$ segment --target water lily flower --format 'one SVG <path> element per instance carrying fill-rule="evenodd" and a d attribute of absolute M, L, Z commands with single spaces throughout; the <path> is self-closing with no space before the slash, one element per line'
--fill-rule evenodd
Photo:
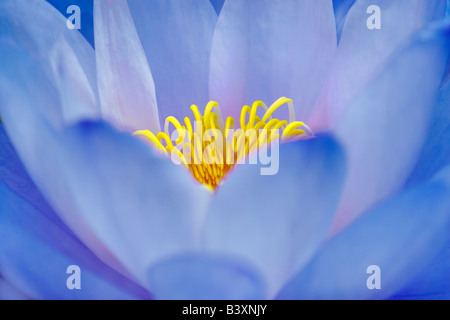
<path fill-rule="evenodd" d="M 0 4 L 0 274 L 0 297 L 47 299 L 294 299 L 313 298 L 364 299 L 430 297 L 449 298 L 450 288 L 440 281 L 449 263 L 450 223 L 449 110 L 450 86 L 446 74 L 450 49 L 449 24 L 445 22 L 446 0 L 272 1 L 224 0 L 214 8 L 209 0 L 94 0 L 94 49 L 78 30 L 68 30 L 65 17 L 45 0 L 3 0 Z M 260 167 L 252 164 L 221 166 L 174 164 L 169 156 L 174 149 L 169 130 L 173 125 L 192 138 L 194 120 L 224 132 L 227 127 L 280 129 L 279 166 L 277 174 L 261 175 Z M 366 27 L 367 8 L 375 3 L 382 9 L 382 29 L 372 31 Z M 69 266 L 81 269 L 81 291 L 70 287 Z M 376 265 L 381 272 L 381 287 L 370 288 L 368 270 Z M 253 156 L 248 146 L 244 156 Z M 266 148 L 267 139 L 257 145 Z"/>

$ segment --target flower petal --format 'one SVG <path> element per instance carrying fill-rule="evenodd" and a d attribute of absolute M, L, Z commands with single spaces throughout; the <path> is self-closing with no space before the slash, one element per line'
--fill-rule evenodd
<path fill-rule="evenodd" d="M 58 149 L 59 139 L 59 132 L 55 131 L 52 121 L 47 116 L 44 110 L 55 110 L 58 106 L 59 100 L 54 88 L 39 66 L 35 64 L 27 52 L 10 41 L 0 40 L 0 81 L 0 111 L 6 131 L 26 170 L 47 200 L 58 213 L 62 219 L 84 243 L 102 259 L 119 270 L 124 271 L 117 261 L 98 239 L 86 226 L 73 202 L 71 203 L 71 193 L 64 179 L 63 165 L 59 160 Z"/>
<path fill-rule="evenodd" d="M 450 110 L 448 107 L 450 103 L 450 81 L 448 81 L 441 90 L 438 102 L 435 107 L 434 110 L 432 123 L 428 132 L 428 136 L 422 149 L 419 160 L 407 182 L 408 186 L 409 185 L 428 179 L 438 171 L 450 163 L 450 146 L 448 142 L 450 141 Z"/>
<path fill-rule="evenodd" d="M 335 14 L 336 26 L 338 43 L 339 43 L 346 18 L 348 12 L 355 2 L 357 0 L 333 0 L 333 5 Z"/>
<path fill-rule="evenodd" d="M 348 12 L 338 50 L 328 75 L 328 78 L 316 105 L 310 125 L 317 130 L 320 129 L 324 130 L 335 127 L 348 105 L 355 97 L 385 66 L 391 55 L 409 40 L 410 36 L 422 28 L 429 22 L 442 17 L 445 9 L 445 0 L 428 1 L 418 0 L 358 0 Z M 372 5 L 378 5 L 381 10 L 381 30 L 369 30 L 366 25 L 370 15 L 366 10 Z"/>
<path fill-rule="evenodd" d="M 79 30 L 90 44 L 94 46 L 93 8 L 93 0 L 46 0 L 50 3 L 59 11 L 67 17 L 70 17 L 73 13 L 69 11 L 69 13 L 67 12 L 70 6 L 75 5 L 80 6 L 81 22 L 81 29 Z"/>
<path fill-rule="evenodd" d="M 269 297 L 272 297 L 288 278 L 307 262 L 321 243 L 329 230 L 339 198 L 345 170 L 345 162 L 341 148 L 330 137 L 324 137 L 313 140 L 290 143 L 281 146 L 279 160 L 279 172 L 275 175 L 261 176 L 259 166 L 247 164 L 234 171 L 217 193 L 209 209 L 204 229 L 205 246 L 208 251 L 236 255 L 248 260 L 262 271 L 268 282 Z"/>
<path fill-rule="evenodd" d="M 210 0 L 217 14 L 219 15 L 225 1 L 226 0 Z"/>
<path fill-rule="evenodd" d="M 155 265 L 149 272 L 149 280 L 154 290 L 156 299 L 173 300 L 259 300 L 264 298 L 264 284 L 261 277 L 250 267 L 240 261 L 226 257 L 219 256 L 197 255 L 183 255 L 170 258 Z"/>
<path fill-rule="evenodd" d="M 392 299 L 418 299 L 422 300 L 425 299 L 429 300 L 442 299 L 446 300 L 450 299 L 450 250 L 447 246 L 446 250 L 430 263 L 428 267 L 423 271 L 410 283 L 406 287 L 402 289 L 393 296 Z"/>
<path fill-rule="evenodd" d="M 0 300 L 27 300 L 30 298 L 26 296 L 16 288 L 3 278 L 0 275 Z"/>
<path fill-rule="evenodd" d="M 44 89 L 48 95 L 70 93 L 68 97 L 63 97 L 62 101 L 66 102 L 76 97 L 78 101 L 82 99 L 90 104 L 82 104 L 74 103 L 63 109 L 60 104 L 48 106 L 43 104 L 39 106 L 55 126 L 68 122 L 84 119 L 98 118 L 100 113 L 97 102 L 97 83 L 95 71 L 95 58 L 93 49 L 77 30 L 69 30 L 66 25 L 66 18 L 62 15 L 46 1 L 34 0 L 5 0 L 0 3 L 0 35 L 16 42 L 27 50 L 37 63 L 41 66 L 48 78 L 58 91 L 51 88 Z M 2 64 L 9 64 L 13 56 L 6 60 L 2 60 Z"/>
<path fill-rule="evenodd" d="M 0 124 L 0 183 L 3 184 L 19 195 L 41 212 L 46 215 L 46 217 L 65 231 L 69 232 L 66 226 L 61 221 L 57 214 L 55 214 L 34 184 L 31 180 L 22 164 L 9 139 L 2 124 Z"/>
<path fill-rule="evenodd" d="M 281 292 L 278 299 L 379 299 L 389 297 L 410 281 L 449 243 L 450 237 L 448 231 L 450 227 L 450 166 L 432 180 L 419 186 L 407 190 L 367 213 L 326 244 L 313 261 L 292 280 Z M 380 267 L 381 290 L 368 290 L 367 281 L 370 276 L 367 270 L 372 264 Z"/>
<path fill-rule="evenodd" d="M 155 83 L 159 113 L 162 120 L 169 116 L 174 116 L 180 120 L 191 113 L 189 107 L 192 103 L 203 107 L 208 101 L 208 81 L 210 50 L 213 31 L 217 20 L 217 15 L 209 0 L 134 0 L 128 2 L 129 7 L 151 69 Z"/>
<path fill-rule="evenodd" d="M 160 128 L 158 110 L 156 101 L 155 88 L 151 71 L 132 19 L 126 0 L 94 0 L 94 7 L 96 55 L 97 59 L 98 83 L 100 98 L 103 113 L 105 118 L 122 127 L 131 131 L 148 129 L 154 132 L 159 132 Z"/>
<path fill-rule="evenodd" d="M 102 263 L 83 245 L 60 229 L 20 197 L 4 186 L 0 184 L 0 268 L 2 275 L 28 296 L 37 299 L 129 299 L 150 298 L 150 295 L 141 288 Z M 72 265 L 78 265 L 81 270 L 80 276 L 81 290 L 69 290 L 66 285 L 67 278 L 71 275 L 66 273 L 67 268 Z"/>
<path fill-rule="evenodd" d="M 0 72 L 0 110 L 7 132 L 23 163 L 30 175 L 45 197 L 79 238 L 102 259 L 122 272 L 129 274 L 117 261 L 116 256 L 134 276 L 142 280 L 149 265 L 164 256 L 195 248 L 197 244 L 198 225 L 208 194 L 193 182 L 189 174 L 166 158 L 155 154 L 148 145 L 127 133 L 119 133 L 106 124 L 82 123 L 63 131 L 55 131 L 36 110 L 35 105 L 41 103 L 56 103 L 41 93 L 37 84 L 46 82 L 36 67 L 27 63 L 27 56 L 17 48 L 11 48 L 4 54 L 13 54 L 20 57 L 21 65 L 14 65 L 15 78 L 11 79 L 7 73 Z"/>
<path fill-rule="evenodd" d="M 223 7 L 215 30 L 211 53 L 210 98 L 219 102 L 224 110 L 224 114 L 239 118 L 239 112 L 242 106 L 260 99 L 269 105 L 282 96 L 292 98 L 296 106 L 297 116 L 302 122 L 307 120 L 324 80 L 325 75 L 336 48 L 336 30 L 333 9 L 331 0 L 302 1 L 292 0 L 275 1 L 271 0 L 261 0 L 256 3 L 253 1 L 227 0 Z"/>
<path fill-rule="evenodd" d="M 343 196 L 333 230 L 339 230 L 376 202 L 384 199 L 403 185 L 417 160 L 422 146 L 425 140 L 432 111 L 449 55 L 450 46 L 449 27 L 445 25 L 432 28 L 419 33 L 409 46 L 391 60 L 384 71 L 362 91 L 349 107 L 337 129 L 337 135 L 347 150 L 349 157 L 349 172 Z"/>

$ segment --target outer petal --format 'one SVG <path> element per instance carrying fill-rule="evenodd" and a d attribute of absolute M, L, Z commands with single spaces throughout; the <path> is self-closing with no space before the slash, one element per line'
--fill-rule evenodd
<path fill-rule="evenodd" d="M 445 251 L 430 263 L 428 267 L 423 271 L 410 283 L 404 288 L 395 294 L 391 299 L 428 299 L 426 300 L 435 299 L 450 299 L 450 249 L 448 246 Z"/>
<path fill-rule="evenodd" d="M 149 298 L 149 294 L 98 260 L 86 247 L 57 227 L 29 204 L 2 184 L 0 190 L 0 269 L 4 277 L 14 284 L 29 297 L 37 299 L 126 299 Z M 78 265 L 81 270 L 81 290 L 69 290 L 66 285 L 67 278 L 71 275 L 66 273 L 67 268 L 72 265 Z"/>
<path fill-rule="evenodd" d="M 270 105 L 282 96 L 293 98 L 298 118 L 306 120 L 318 95 L 329 65 L 336 48 L 336 32 L 332 4 L 331 0 L 304 1 L 290 0 L 261 0 L 256 3 L 250 0 L 227 0 L 222 9 L 214 35 L 211 57 L 210 90 L 210 98 L 219 102 L 227 115 L 238 116 L 243 105 L 250 104 L 259 99 Z"/>
<path fill-rule="evenodd" d="M 159 119 L 154 84 L 151 72 L 143 49 L 131 17 L 126 0 L 94 0 L 96 54 L 99 90 L 103 113 L 106 118 L 119 125 L 132 131 L 148 129 L 156 133 L 160 131 Z"/>
<path fill-rule="evenodd" d="M 120 133 L 105 124 L 81 124 L 63 132 L 54 131 L 34 108 L 37 103 L 56 103 L 41 93 L 40 86 L 46 79 L 40 77 L 39 70 L 28 64 L 26 55 L 16 48 L 10 48 L 8 52 L 21 58 L 21 64 L 14 67 L 16 77 L 12 82 L 8 75 L 0 72 L 0 110 L 8 133 L 30 176 L 51 204 L 77 235 L 101 258 L 123 271 L 113 258 L 117 256 L 134 275 L 142 280 L 149 265 L 162 257 L 196 247 L 198 224 L 197 214 L 201 214 L 206 194 L 200 187 L 194 184 L 188 174 L 165 158 L 155 155 L 147 145 L 127 133 Z M 105 250 L 104 243 L 110 251 Z"/>
<path fill-rule="evenodd" d="M 347 15 L 348 12 L 355 2 L 357 0 L 333 0 L 333 5 L 335 14 L 336 26 L 338 42 L 339 43 L 344 25 Z"/>
<path fill-rule="evenodd" d="M 316 106 L 311 124 L 314 128 L 323 130 L 335 127 L 347 106 L 355 97 L 384 67 L 391 55 L 408 40 L 410 36 L 434 19 L 442 17 L 445 9 L 445 0 L 424 1 L 420 0 L 358 0 L 352 7 L 347 16 L 338 50 L 329 73 L 328 78 Z M 368 6 L 377 5 L 381 8 L 381 30 L 369 30 L 366 26 L 367 20 L 370 16 L 367 12 Z"/>
<path fill-rule="evenodd" d="M 217 15 L 209 0 L 130 0 L 128 4 L 144 49 L 151 68 L 156 88 L 158 107 L 162 121 L 168 116 L 174 116 L 180 119 L 190 114 L 189 108 L 192 103 L 203 107 L 208 101 L 208 84 L 209 62 L 212 35 L 217 19 Z"/>
<path fill-rule="evenodd" d="M 46 215 L 46 217 L 59 227 L 70 234 L 70 232 L 62 222 L 57 214 L 55 214 L 29 177 L 18 157 L 4 129 L 3 124 L 0 124 L 0 183 L 6 186 L 19 195 L 26 201 L 33 204 L 36 209 Z"/>
<path fill-rule="evenodd" d="M 326 245 L 307 267 L 296 276 L 281 292 L 278 298 L 283 299 L 352 299 L 387 298 L 396 292 L 415 277 L 446 245 L 450 239 L 449 229 L 450 225 L 450 166 L 438 176 L 425 184 L 406 191 L 367 213 Z M 367 286 L 368 277 L 367 268 L 372 265 L 380 266 L 381 273 L 381 290 L 369 290 Z"/>
<path fill-rule="evenodd" d="M 432 110 L 448 58 L 450 42 L 448 26 L 440 26 L 420 33 L 406 49 L 394 57 L 383 72 L 362 92 L 349 107 L 337 130 L 337 135 L 343 143 L 349 155 L 349 173 L 335 225 L 335 230 L 339 229 L 376 202 L 385 198 L 400 188 L 404 183 L 416 162 L 426 136 L 431 117 Z"/>
<path fill-rule="evenodd" d="M 448 80 L 441 90 L 438 102 L 434 109 L 432 124 L 428 132 L 428 136 L 423 147 L 419 160 L 407 182 L 409 184 L 413 184 L 419 181 L 425 180 L 429 178 L 442 168 L 450 163 L 450 137 L 450 81 Z"/>
<path fill-rule="evenodd" d="M 242 262 L 227 257 L 202 255 L 183 255 L 168 259 L 157 264 L 149 272 L 149 281 L 154 289 L 156 299 L 185 300 L 251 300 L 264 299 L 264 283 L 262 279 L 253 269 Z"/>
<path fill-rule="evenodd" d="M 226 0 L 210 0 L 217 14 L 219 15 L 225 1 Z"/>
<path fill-rule="evenodd" d="M 89 43 L 94 47 L 94 42 L 93 9 L 93 0 L 46 0 L 50 3 L 64 15 L 64 16 L 69 17 L 72 15 L 72 12 L 67 12 L 69 7 L 72 5 L 76 5 L 80 7 L 81 15 L 81 29 L 79 30 Z"/>
<path fill-rule="evenodd" d="M 97 118 L 100 112 L 97 106 L 97 89 L 95 69 L 95 58 L 93 49 L 77 30 L 69 30 L 66 25 L 66 19 L 58 11 L 45 1 L 37 0 L 5 0 L 0 3 L 0 35 L 8 37 L 21 45 L 32 55 L 34 59 L 42 68 L 50 81 L 57 91 L 49 87 L 43 89 L 48 95 L 52 94 L 62 99 L 62 103 L 55 105 L 40 105 L 39 107 L 51 122 L 56 125 L 88 118 Z M 10 57 L 7 61 L 4 56 L 1 64 L 11 64 Z M 73 101 L 69 106 L 65 103 Z M 84 103 L 78 103 L 81 99 Z M 71 94 L 65 96 L 66 92 Z"/>
<path fill-rule="evenodd" d="M 209 251 L 236 255 L 249 261 L 261 270 L 268 282 L 269 297 L 272 297 L 284 282 L 306 263 L 321 243 L 329 229 L 338 202 L 345 169 L 343 153 L 339 146 L 329 136 L 310 141 L 302 141 L 283 145 L 280 151 L 279 173 L 271 176 L 261 176 L 259 166 L 247 164 L 234 172 L 218 192 L 209 210 L 204 229 L 205 239 L 205 246 Z"/>
<path fill-rule="evenodd" d="M 26 296 L 2 277 L 0 277 L 0 300 L 26 300 L 30 298 Z"/>

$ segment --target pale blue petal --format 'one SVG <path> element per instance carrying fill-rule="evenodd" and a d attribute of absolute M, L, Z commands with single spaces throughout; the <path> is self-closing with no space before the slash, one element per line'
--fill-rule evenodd
<path fill-rule="evenodd" d="M 57 152 L 60 134 L 54 131 L 51 119 L 47 117 L 44 110 L 56 109 L 59 102 L 58 98 L 54 93 L 54 87 L 50 84 L 48 79 L 25 51 L 9 41 L 0 41 L 0 57 L 0 112 L 6 131 L 26 170 L 47 200 L 55 208 L 61 218 L 80 239 L 103 260 L 123 271 L 119 264 L 116 260 L 86 225 L 72 200 L 71 193 L 64 179 L 63 165 Z"/>
<path fill-rule="evenodd" d="M 222 8 L 225 1 L 226 0 L 210 0 L 215 10 L 218 15 L 220 14 Z"/>
<path fill-rule="evenodd" d="M 329 73 L 328 78 L 316 106 L 311 124 L 316 130 L 320 128 L 325 129 L 335 127 L 348 105 L 365 86 L 384 69 L 392 54 L 409 41 L 410 37 L 432 20 L 442 17 L 445 9 L 445 0 L 424 1 L 420 0 L 358 0 L 352 7 L 347 15 L 339 46 Z M 381 12 L 381 30 L 368 30 L 367 21 L 371 15 L 366 13 L 370 5 L 379 5 Z"/>
<path fill-rule="evenodd" d="M 450 227 L 450 166 L 431 181 L 406 191 L 368 212 L 325 245 L 313 261 L 292 280 L 281 292 L 278 298 L 283 299 L 380 299 L 389 297 L 407 284 L 449 243 L 450 237 L 448 231 Z M 371 274 L 367 274 L 367 268 L 373 265 L 379 266 L 381 271 L 381 289 L 368 290 L 367 281 Z"/>
<path fill-rule="evenodd" d="M 46 215 L 46 217 L 65 231 L 69 233 L 70 232 L 67 228 L 61 221 L 59 217 L 50 207 L 39 191 L 31 180 L 24 168 L 7 135 L 2 124 L 0 124 L 0 183 L 5 185 L 18 194 L 25 200 L 30 203 L 39 211 Z"/>
<path fill-rule="evenodd" d="M 428 179 L 442 168 L 450 163 L 450 107 L 450 80 L 441 88 L 439 99 L 434 109 L 433 118 L 432 122 L 428 131 L 428 136 L 423 147 L 419 160 L 407 182 L 408 186 L 419 181 L 423 181 Z"/>
<path fill-rule="evenodd" d="M 144 290 L 104 264 L 83 245 L 70 235 L 61 230 L 22 198 L 3 185 L 0 186 L 0 272 L 6 279 L 29 297 L 37 299 L 135 299 L 150 298 L 149 294 Z M 66 285 L 67 278 L 71 275 L 66 272 L 70 265 L 78 265 L 81 270 L 81 290 L 69 290 Z"/>
<path fill-rule="evenodd" d="M 410 283 L 404 288 L 395 294 L 391 299 L 407 299 L 434 300 L 436 299 L 443 300 L 441 299 L 450 300 L 450 248 L 448 247 L 441 254 L 430 263 L 428 267 L 424 270 Z"/>
<path fill-rule="evenodd" d="M 149 271 L 149 276 L 150 286 L 154 288 L 154 294 L 156 299 L 172 300 L 257 300 L 264 299 L 265 295 L 265 285 L 262 278 L 256 273 L 254 269 L 241 261 L 224 256 L 194 255 L 190 254 L 173 257 L 157 264 Z"/>
<path fill-rule="evenodd" d="M 210 88 L 210 99 L 220 103 L 226 116 L 239 117 L 241 106 L 251 104 L 257 100 L 263 100 L 268 106 L 279 98 L 285 96 L 293 99 L 298 120 L 306 121 L 323 84 L 329 66 L 337 45 L 332 0 L 301 1 L 295 0 L 261 0 L 256 2 L 249 0 L 227 0 L 223 7 L 215 30 L 211 55 Z"/>
<path fill-rule="evenodd" d="M 161 121 L 170 116 L 174 116 L 181 120 L 186 116 L 191 114 L 189 107 L 194 103 L 203 109 L 208 101 L 208 80 L 210 51 L 213 32 L 217 19 L 217 15 L 209 0 L 130 0 L 128 4 L 149 63 L 155 83 L 158 107 Z"/>
<path fill-rule="evenodd" d="M 349 174 L 335 224 L 335 230 L 342 228 L 358 215 L 377 202 L 384 199 L 403 186 L 417 160 L 426 137 L 433 110 L 449 54 L 450 44 L 448 25 L 439 25 L 419 33 L 406 48 L 397 54 L 386 66 L 385 70 L 368 85 L 349 106 L 337 129 L 337 135 L 344 145 L 349 156 Z"/>
<path fill-rule="evenodd" d="M 81 15 L 81 29 L 79 30 L 89 43 L 94 47 L 94 30 L 93 7 L 93 0 L 46 0 L 50 3 L 64 15 L 64 16 L 69 17 L 72 15 L 72 12 L 67 13 L 68 8 L 72 5 L 76 5 L 80 7 Z"/>
<path fill-rule="evenodd" d="M 3 278 L 2 278 L 0 274 L 0 300 L 27 300 L 30 298 L 25 295 Z"/>
<path fill-rule="evenodd" d="M 54 95 L 62 100 L 56 105 L 43 105 L 39 106 L 52 124 L 57 126 L 67 122 L 72 122 L 81 119 L 97 118 L 99 115 L 94 50 L 77 30 L 68 30 L 66 23 L 66 18 L 48 3 L 40 0 L 3 0 L 0 4 L 0 35 L 16 42 L 30 53 L 36 63 L 40 65 L 44 71 L 46 76 L 55 88 L 41 88 L 49 95 Z M 2 56 L 2 64 L 11 64 L 13 57 Z M 78 103 L 81 99 L 82 103 Z"/>
<path fill-rule="evenodd" d="M 36 111 L 35 105 L 42 102 L 42 96 L 35 84 L 43 80 L 36 69 L 26 63 L 28 58 L 18 49 L 9 50 L 22 58 L 22 63 L 15 67 L 15 77 L 13 82 L 0 72 L 0 110 L 9 136 L 28 172 L 45 197 L 79 238 L 101 258 L 125 273 L 115 257 L 136 277 L 142 280 L 149 265 L 162 257 L 196 248 L 200 217 L 208 195 L 181 167 L 173 164 L 170 159 L 155 154 L 149 146 L 127 133 L 120 133 L 105 124 L 82 123 L 64 131 L 54 131 Z M 43 102 L 55 103 L 52 99 Z"/>
<path fill-rule="evenodd" d="M 160 126 L 156 98 L 154 81 L 146 57 L 134 25 L 126 0 L 94 0 L 96 52 L 99 94 L 104 118 L 126 130 L 134 131 L 147 129 L 157 134 L 160 130 Z"/>
<path fill-rule="evenodd" d="M 339 198 L 345 171 L 345 160 L 340 146 L 330 137 L 321 137 L 313 140 L 288 143 L 281 146 L 279 158 L 279 171 L 274 175 L 261 176 L 259 165 L 245 164 L 233 171 L 218 191 L 209 209 L 204 230 L 204 242 L 207 251 L 237 255 L 246 259 L 261 270 L 268 282 L 268 298 L 272 297 L 285 282 L 307 262 L 324 239 L 331 225 Z"/>
<path fill-rule="evenodd" d="M 336 26 L 338 43 L 339 43 L 346 18 L 348 12 L 355 2 L 357 0 L 333 0 L 333 5 L 335 14 Z"/>

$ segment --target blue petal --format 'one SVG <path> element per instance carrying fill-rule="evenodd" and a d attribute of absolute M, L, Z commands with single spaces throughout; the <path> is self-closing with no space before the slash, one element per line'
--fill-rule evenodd
<path fill-rule="evenodd" d="M 441 19 L 444 14 L 446 0 L 425 1 L 421 0 L 358 0 L 351 8 L 346 17 L 339 46 L 328 74 L 328 78 L 316 105 L 313 120 L 309 123 L 315 128 L 333 128 L 345 112 L 349 104 L 364 87 L 385 68 L 392 54 L 399 50 L 409 39 L 415 33 L 423 28 L 432 21 Z M 372 5 L 379 5 L 381 12 L 381 30 L 369 30 L 366 25 L 367 20 L 370 16 L 367 12 L 368 7 Z"/>
<path fill-rule="evenodd" d="M 404 288 L 395 294 L 391 299 L 421 299 L 419 300 L 428 299 L 426 300 L 433 299 L 446 300 L 450 299 L 450 249 L 448 246 L 444 251 L 444 252 L 431 262 L 427 268 L 423 271 L 410 283 Z"/>
<path fill-rule="evenodd" d="M 279 161 L 279 171 L 274 175 L 261 176 L 260 166 L 250 164 L 246 164 L 236 169 L 219 189 L 209 208 L 204 230 L 205 246 L 208 251 L 236 255 L 251 262 L 263 273 L 268 283 L 268 296 L 272 297 L 283 284 L 308 261 L 322 242 L 327 234 L 334 216 L 345 174 L 345 160 L 340 146 L 330 137 L 321 137 L 310 141 L 302 141 L 284 144 L 280 148 L 279 160 L 276 154 L 272 165 Z"/>
<path fill-rule="evenodd" d="M 50 207 L 39 191 L 31 180 L 21 162 L 5 131 L 3 124 L 0 124 L 0 183 L 7 186 L 27 201 L 33 204 L 34 207 L 45 215 L 50 220 L 61 228 L 70 233 L 59 217 Z"/>
<path fill-rule="evenodd" d="M 68 7 L 72 5 L 76 5 L 80 7 L 81 13 L 81 29 L 79 30 L 90 44 L 94 47 L 94 33 L 93 4 L 93 0 L 46 0 L 51 4 L 60 11 L 62 15 L 68 17 L 72 14 L 67 12 Z"/>
<path fill-rule="evenodd" d="M 255 272 L 253 268 L 240 261 L 222 256 L 196 255 L 182 255 L 165 260 L 155 265 L 149 272 L 149 280 L 154 290 L 155 298 L 160 299 L 169 300 L 257 300 L 264 299 L 264 291 L 265 287 L 262 278 Z"/>
<path fill-rule="evenodd" d="M 449 243 L 450 235 L 448 231 L 450 227 L 450 166 L 427 183 L 405 191 L 381 205 L 368 212 L 331 240 L 322 249 L 309 265 L 296 276 L 281 292 L 278 299 L 377 299 L 389 297 L 403 287 L 423 270 Z M 368 277 L 367 268 L 375 264 L 381 268 L 381 290 L 369 290 L 367 286 Z"/>
<path fill-rule="evenodd" d="M 3 185 L 0 185 L 0 271 L 4 277 L 31 298 L 40 299 L 141 299 L 150 297 L 146 291 L 105 265 L 83 245 L 73 237 L 56 226 L 22 198 Z M 69 290 L 66 285 L 67 278 L 71 276 L 65 272 L 70 265 L 78 265 L 81 270 L 81 290 Z"/>
<path fill-rule="evenodd" d="M 55 126 L 81 119 L 97 118 L 100 113 L 97 102 L 97 83 L 94 50 L 77 30 L 69 30 L 66 25 L 66 20 L 58 11 L 45 1 L 35 0 L 3 0 L 0 4 L 0 36 L 23 47 L 32 57 L 34 62 L 41 66 L 47 80 L 38 82 L 34 85 L 39 87 L 43 96 L 52 96 L 56 99 L 60 99 L 57 104 L 42 104 L 37 106 Z M 16 61 L 21 58 L 8 54 L 8 50 L 1 48 L 1 69 L 9 68 L 16 63 L 21 63 L 24 61 Z M 49 81 L 54 88 L 44 83 Z M 10 77 L 14 78 L 14 69 Z"/>
<path fill-rule="evenodd" d="M 428 132 L 428 136 L 422 149 L 420 157 L 411 175 L 408 180 L 407 185 L 411 185 L 415 183 L 429 179 L 433 175 L 442 168 L 450 163 L 450 107 L 450 81 L 448 81 L 441 90 L 439 99 L 434 109 L 433 118 Z"/>
<path fill-rule="evenodd" d="M 132 19 L 126 0 L 117 0 L 111 1 L 96 0 L 94 8 L 95 19 L 96 51 L 99 93 L 103 114 L 107 120 L 118 125 L 124 129 L 132 132 L 146 129 L 156 133 L 160 132 L 160 125 L 155 92 L 155 87 L 151 71 Z"/>
<path fill-rule="evenodd" d="M 333 0 L 333 5 L 335 14 L 336 26 L 338 43 L 339 43 L 341 36 L 346 17 L 346 16 L 348 12 L 355 2 L 357 0 Z"/>
<path fill-rule="evenodd" d="M 155 84 L 157 100 L 161 123 L 169 116 L 174 116 L 182 120 L 186 115 L 191 115 L 189 107 L 194 104 L 204 107 L 209 100 L 208 91 L 208 80 L 210 51 L 213 32 L 218 16 L 209 0 L 134 0 L 128 2 L 129 8 L 133 17 L 136 28 L 146 54 L 152 73 Z"/>
<path fill-rule="evenodd" d="M 319 93 L 337 46 L 332 0 L 303 1 L 293 0 L 276 1 L 270 0 L 249 1 L 227 0 L 222 9 L 214 34 L 211 52 L 210 77 L 210 99 L 219 102 L 226 116 L 232 116 L 239 119 L 241 107 L 260 99 L 269 105 L 284 96 L 293 99 L 296 109 L 296 117 L 302 121 L 307 121 Z"/>
<path fill-rule="evenodd" d="M 225 1 L 226 0 L 210 0 L 215 10 L 218 15 L 220 14 L 222 8 Z"/>
<path fill-rule="evenodd" d="M 115 257 L 136 277 L 142 280 L 149 265 L 164 256 L 179 253 L 197 246 L 200 216 L 208 195 L 182 168 L 171 163 L 170 159 L 155 154 L 148 145 L 127 133 L 120 133 L 104 123 L 82 123 L 66 130 L 54 130 L 37 110 L 36 105 L 42 103 L 42 94 L 35 82 L 44 81 L 36 67 L 27 64 L 27 58 L 21 50 L 11 48 L 10 53 L 21 57 L 23 62 L 16 66 L 13 80 L 0 72 L 0 110 L 9 136 L 28 172 L 47 200 L 80 239 L 103 260 L 124 272 Z M 56 103 L 50 99 L 44 102 Z"/>
<path fill-rule="evenodd" d="M 358 95 L 348 107 L 345 113 L 338 123 L 336 131 L 337 136 L 342 142 L 349 156 L 349 172 L 334 228 L 335 231 L 341 229 L 360 214 L 376 203 L 385 199 L 402 187 L 410 174 L 420 154 L 432 116 L 433 109 L 448 60 L 450 49 L 449 24 L 437 24 L 419 33 L 413 38 L 409 44 L 390 60 L 385 69 L 363 90 Z"/>
<path fill-rule="evenodd" d="M 0 274 L 0 300 L 26 300 L 31 299 L 25 295 L 18 289 L 12 285 L 7 281 L 3 278 L 2 278 Z"/>

